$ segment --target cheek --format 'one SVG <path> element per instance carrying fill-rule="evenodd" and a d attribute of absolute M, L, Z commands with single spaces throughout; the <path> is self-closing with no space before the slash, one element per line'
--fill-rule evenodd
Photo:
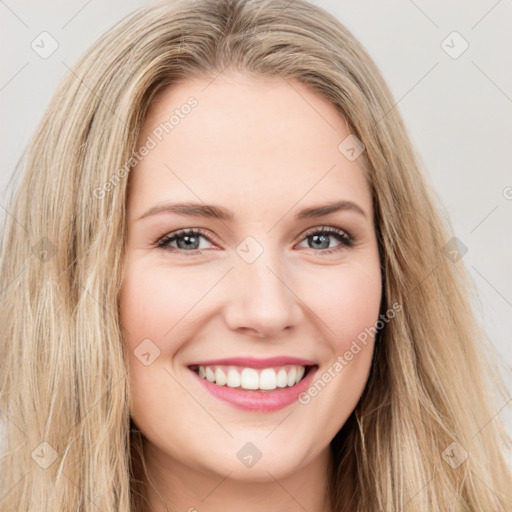
<path fill-rule="evenodd" d="M 324 286 L 315 288 L 315 292 L 309 294 L 308 304 L 321 320 L 324 344 L 329 349 L 323 364 L 318 370 L 310 386 L 299 398 L 299 403 L 307 407 L 313 407 L 318 418 L 323 418 L 323 434 L 326 440 L 332 439 L 355 408 L 366 385 L 370 370 L 374 346 L 375 326 L 379 318 L 382 287 L 379 264 L 368 266 L 344 266 L 331 273 Z"/>
<path fill-rule="evenodd" d="M 162 279 L 162 275 L 155 268 L 146 270 L 142 264 L 127 263 L 127 270 L 120 294 L 119 305 L 124 347 L 127 352 L 130 386 L 129 403 L 130 413 L 137 426 L 152 439 L 157 439 L 162 433 L 161 424 L 174 428 L 177 436 L 183 435 L 178 425 L 168 419 L 169 410 L 162 406 L 167 401 L 175 411 L 187 407 L 187 396 L 170 374 L 169 360 L 181 347 L 175 332 L 187 322 L 180 322 L 176 329 L 172 329 L 184 315 L 187 309 L 184 305 L 183 294 L 176 293 L 172 279 Z"/>
<path fill-rule="evenodd" d="M 208 288 L 210 279 L 206 276 L 192 272 L 166 269 L 156 264 L 148 267 L 136 262 L 127 266 L 126 275 L 120 295 L 120 321 L 125 333 L 125 344 L 133 350 L 145 338 L 160 340 L 160 346 L 164 340 L 166 345 L 159 347 L 167 353 L 171 353 L 178 349 L 172 342 L 178 332 L 182 332 L 191 317 L 189 313 L 200 300 Z"/>
<path fill-rule="evenodd" d="M 124 347 L 127 353 L 130 374 L 131 392 L 130 402 L 134 418 L 140 418 L 141 414 L 158 417 L 164 414 L 162 404 L 158 402 L 159 397 L 166 396 L 172 397 L 173 407 L 187 407 L 189 397 L 169 374 L 174 372 L 173 359 L 183 346 L 193 338 L 199 324 L 195 315 L 200 309 L 196 307 L 207 290 L 218 280 L 218 276 L 198 272 L 193 269 L 181 268 L 170 269 L 157 263 L 148 266 L 134 259 L 127 263 L 126 272 L 119 298 L 120 323 L 122 327 Z"/>
<path fill-rule="evenodd" d="M 321 320 L 324 327 L 325 339 L 336 354 L 341 354 L 349 349 L 352 341 L 356 339 L 374 325 L 378 318 L 380 308 L 382 288 L 380 269 L 379 264 L 369 266 L 346 265 L 328 273 L 324 277 L 317 275 L 309 279 L 304 290 L 308 290 L 305 301 L 311 309 Z"/>

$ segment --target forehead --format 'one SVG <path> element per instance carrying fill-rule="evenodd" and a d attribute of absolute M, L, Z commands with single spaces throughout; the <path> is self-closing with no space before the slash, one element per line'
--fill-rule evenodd
<path fill-rule="evenodd" d="M 155 145 L 131 172 L 130 210 L 140 210 L 156 202 L 172 199 L 227 203 L 234 208 L 241 207 L 250 199 L 252 205 L 268 208 L 269 204 L 291 205 L 305 197 L 311 202 L 320 200 L 353 199 L 365 204 L 367 211 L 371 211 L 370 191 L 359 159 L 351 161 L 338 149 L 339 145 L 350 133 L 347 123 L 334 105 L 299 81 L 281 78 L 257 78 L 235 74 L 220 75 L 214 80 L 191 79 L 174 85 L 159 94 L 148 111 L 137 146 L 146 145 L 150 137 Z"/>

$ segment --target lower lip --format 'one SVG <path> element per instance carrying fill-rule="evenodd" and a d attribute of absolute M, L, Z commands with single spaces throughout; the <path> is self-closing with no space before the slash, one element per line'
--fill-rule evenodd
<path fill-rule="evenodd" d="M 208 391 L 215 397 L 229 403 L 234 406 L 240 409 L 264 412 L 270 412 L 279 410 L 291 404 L 297 400 L 300 394 L 304 392 L 310 385 L 312 379 L 318 368 L 317 366 L 311 368 L 306 376 L 297 384 L 291 387 L 283 388 L 278 388 L 269 391 L 245 390 L 218 385 L 200 377 L 196 372 L 190 370 L 205 388 Z"/>

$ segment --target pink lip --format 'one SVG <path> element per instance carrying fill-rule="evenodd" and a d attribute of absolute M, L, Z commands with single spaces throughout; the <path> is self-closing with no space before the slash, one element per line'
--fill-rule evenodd
<path fill-rule="evenodd" d="M 291 387 L 285 388 L 277 388 L 271 391 L 245 390 L 218 385 L 200 377 L 196 372 L 192 372 L 208 392 L 218 399 L 225 401 L 238 408 L 247 411 L 247 410 L 265 412 L 272 412 L 283 408 L 297 401 L 299 395 L 305 391 L 310 385 L 318 366 L 311 367 L 306 376 L 297 384 Z M 229 364 L 225 361 L 234 361 L 238 364 L 241 360 L 237 358 L 226 360 L 219 360 L 223 363 L 214 363 L 210 362 L 207 364 Z M 248 359 L 245 357 L 243 366 L 247 366 Z M 277 364 L 273 363 L 269 366 L 278 366 L 283 363 Z M 299 364 L 303 365 L 305 363 L 287 363 L 290 364 Z M 288 361 L 291 358 L 283 358 Z M 265 360 L 266 365 L 269 360 Z"/>
<path fill-rule="evenodd" d="M 256 368 L 268 368 L 289 365 L 312 366 L 316 364 L 315 361 L 292 357 L 282 356 L 277 357 L 265 358 L 241 357 L 235 357 L 222 359 L 206 360 L 191 363 L 187 366 L 204 366 L 215 365 L 238 366 Z"/>

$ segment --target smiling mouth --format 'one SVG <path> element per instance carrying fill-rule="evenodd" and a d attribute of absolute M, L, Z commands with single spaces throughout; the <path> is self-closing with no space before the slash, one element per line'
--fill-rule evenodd
<path fill-rule="evenodd" d="M 276 367 L 262 368 L 258 368 L 224 365 L 192 365 L 188 368 L 198 374 L 200 378 L 204 379 L 221 387 L 228 387 L 241 390 L 266 392 L 293 387 L 303 380 L 316 365 L 283 365 Z"/>

